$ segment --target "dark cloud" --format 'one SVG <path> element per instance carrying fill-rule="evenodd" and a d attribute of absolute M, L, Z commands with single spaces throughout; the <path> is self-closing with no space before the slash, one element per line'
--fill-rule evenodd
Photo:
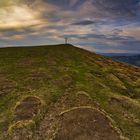
<path fill-rule="evenodd" d="M 112 30 L 113 34 L 118 35 L 124 31 L 121 29 L 116 28 Z"/>
<path fill-rule="evenodd" d="M 139 9 L 139 0 L 92 0 L 92 3 L 94 7 L 96 7 L 97 10 L 100 14 L 105 15 L 111 16 L 114 17 L 119 17 L 132 16 L 136 16 Z"/>
<path fill-rule="evenodd" d="M 113 18 L 116 17 L 128 17 L 135 16 L 140 13 L 139 12 L 140 9 L 139 4 L 140 0 L 85 0 L 87 1 L 83 0 L 43 0 L 46 2 L 53 4 L 62 8 L 63 9 L 68 10 L 72 10 L 81 7 L 83 4 L 88 3 L 90 2 L 93 7 L 93 9 L 96 9 L 96 11 L 94 11 L 93 16 L 96 14 L 102 16 L 109 16 Z M 89 10 L 91 10 L 90 8 Z"/>
<path fill-rule="evenodd" d="M 105 40 L 108 41 L 106 40 L 111 41 L 118 41 L 123 43 L 124 42 L 129 42 L 127 41 L 131 42 L 130 41 L 133 43 L 134 42 L 139 42 L 140 44 L 140 41 L 135 40 L 133 37 L 126 36 L 122 36 L 116 35 L 115 34 L 111 35 L 97 34 L 84 34 L 80 35 L 72 34 L 71 35 L 67 35 L 67 37 L 71 38 L 86 39 L 86 40 L 91 39 L 98 39 L 102 41 L 102 40 L 105 41 Z"/>
<path fill-rule="evenodd" d="M 30 28 L 23 28 L 22 30 L 20 29 L 14 29 L 10 28 L 8 29 L 0 29 L 0 34 L 1 32 L 4 36 L 9 37 L 13 35 L 18 35 L 27 34 L 31 32 L 32 32 L 34 31 Z"/>
<path fill-rule="evenodd" d="M 44 0 L 45 2 L 49 2 L 50 3 L 58 6 L 62 8 L 63 9 L 68 10 L 72 10 L 77 8 L 85 2 L 85 0 Z"/>
<path fill-rule="evenodd" d="M 84 21 L 81 21 L 77 22 L 71 24 L 73 25 L 88 25 L 95 24 L 97 22 L 90 20 L 82 20 Z"/>

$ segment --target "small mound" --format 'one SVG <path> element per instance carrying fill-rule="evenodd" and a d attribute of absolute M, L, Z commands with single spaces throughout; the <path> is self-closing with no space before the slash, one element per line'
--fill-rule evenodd
<path fill-rule="evenodd" d="M 30 119 L 35 116 L 38 112 L 41 105 L 41 102 L 39 98 L 31 96 L 24 98 L 20 103 L 20 104 L 16 106 L 15 111 L 14 115 L 15 114 L 16 119 L 21 120 L 26 120 Z"/>
<path fill-rule="evenodd" d="M 133 104 L 127 99 L 123 97 L 119 98 L 120 97 L 111 97 L 109 101 L 110 104 L 113 105 L 117 105 L 122 107 L 128 110 L 132 108 L 133 108 Z"/>
<path fill-rule="evenodd" d="M 91 99 L 90 95 L 84 91 L 80 91 L 76 94 L 79 96 L 84 96 L 90 99 Z"/>
<path fill-rule="evenodd" d="M 0 96 L 7 94 L 11 92 L 15 89 L 16 85 L 16 82 L 13 81 L 8 79 L 2 78 L 0 78 Z"/>
<path fill-rule="evenodd" d="M 117 132 L 113 128 L 110 124 L 110 122 L 108 118 L 99 111 L 95 109 L 91 108 L 81 107 L 78 108 L 72 109 L 69 111 L 62 113 L 61 112 L 60 121 L 60 127 L 58 130 L 58 131 L 55 136 L 54 140 L 120 140 L 120 138 Z"/>
<path fill-rule="evenodd" d="M 74 83 L 74 81 L 72 77 L 73 76 L 68 75 L 64 75 L 64 76 L 58 79 L 53 83 L 57 84 L 59 87 L 63 88 L 67 88 L 71 87 Z"/>
<path fill-rule="evenodd" d="M 123 81 L 120 80 L 116 75 L 112 74 L 108 74 L 107 76 L 107 80 L 109 83 L 111 85 L 124 90 L 128 90 L 127 89 L 124 84 Z"/>
<path fill-rule="evenodd" d="M 113 96 L 115 97 L 111 97 L 109 101 L 110 107 L 111 105 L 111 107 L 113 111 L 115 107 L 115 110 L 118 114 L 122 116 L 124 120 L 126 120 L 132 123 L 132 122 L 136 124 L 139 124 L 140 123 L 139 116 L 138 118 L 137 114 L 134 113 L 134 110 L 136 110 L 136 111 L 140 109 L 140 108 L 139 104 L 135 101 L 132 100 L 134 99 L 130 99 L 126 97 L 117 97 Z"/>
<path fill-rule="evenodd" d="M 17 64 L 17 66 L 24 68 L 25 67 L 33 65 L 33 60 L 31 60 L 28 56 L 27 58 L 23 58 L 20 60 L 19 61 Z"/>
<path fill-rule="evenodd" d="M 87 92 L 83 91 L 79 91 L 78 93 L 77 91 L 77 97 L 75 99 L 75 105 L 78 106 L 88 106 L 89 105 L 90 106 L 99 107 L 99 104 L 93 100 Z"/>
<path fill-rule="evenodd" d="M 8 130 L 8 135 L 9 135 L 11 140 L 32 140 L 33 135 L 32 130 L 32 128 L 35 127 L 35 122 L 32 120 L 21 120 L 23 121 L 18 121 L 15 123 L 11 125 L 10 126 Z M 6 138 L 5 138 L 6 140 L 8 139 Z"/>
<path fill-rule="evenodd" d="M 38 80 L 36 81 L 45 80 L 50 80 L 51 78 L 51 76 L 49 75 L 47 75 L 46 71 L 42 71 L 44 70 L 40 71 L 42 70 L 38 71 L 32 71 L 28 76 L 27 80 L 31 81 L 32 80 Z"/>

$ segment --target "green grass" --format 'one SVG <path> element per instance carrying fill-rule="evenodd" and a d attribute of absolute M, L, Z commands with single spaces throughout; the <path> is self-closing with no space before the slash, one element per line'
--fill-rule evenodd
<path fill-rule="evenodd" d="M 140 94 L 135 89 L 140 90 L 140 83 L 138 82 L 140 79 L 140 69 L 124 63 L 116 62 L 112 60 L 95 54 L 75 47 L 71 45 L 53 45 L 51 46 L 25 47 L 5 48 L 0 48 L 0 82 L 2 78 L 4 78 L 15 82 L 18 84 L 10 92 L 0 96 L 0 139 L 3 140 L 10 127 L 10 131 L 13 125 L 15 128 L 17 123 L 14 117 L 14 109 L 17 102 L 19 102 L 22 98 L 30 95 L 37 96 L 44 102 L 43 109 L 42 113 L 32 119 L 38 126 L 43 118 L 44 113 L 46 112 L 50 105 L 56 102 L 62 96 L 67 92 L 74 93 L 80 91 L 84 91 L 90 95 L 95 101 L 99 103 L 101 107 L 111 118 L 115 123 L 117 128 L 121 130 L 123 136 L 127 137 L 132 140 L 140 140 Z M 131 100 L 127 100 L 132 104 L 132 108 L 133 109 L 129 110 L 121 106 L 120 104 L 110 105 L 109 101 L 112 96 L 116 96 L 120 98 L 124 96 Z M 127 119 L 124 114 L 135 116 L 138 121 L 133 120 L 133 118 Z M 1 88 L 0 86 L 0 90 L 4 90 Z M 137 104 L 136 106 L 135 101 Z"/>

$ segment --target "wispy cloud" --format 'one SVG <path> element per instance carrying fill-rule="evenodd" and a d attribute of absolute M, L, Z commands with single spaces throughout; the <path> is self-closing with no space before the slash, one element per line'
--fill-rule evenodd
<path fill-rule="evenodd" d="M 111 51 L 115 50 L 119 52 L 130 51 L 140 51 L 139 47 L 140 45 L 140 0 L 77 0 L 6 0 L 4 1 L 0 1 L 0 46 L 19 45 L 25 45 L 57 43 L 63 43 L 64 36 L 68 36 L 73 44 L 80 45 L 89 46 L 89 48 L 93 48 L 94 51 Z"/>

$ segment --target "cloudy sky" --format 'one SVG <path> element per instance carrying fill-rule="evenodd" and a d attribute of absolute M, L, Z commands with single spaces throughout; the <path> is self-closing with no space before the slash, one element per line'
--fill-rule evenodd
<path fill-rule="evenodd" d="M 15 46 L 31 45 L 46 44 L 55 44 L 64 42 L 64 37 L 68 37 L 70 42 L 75 45 L 98 52 L 123 53 L 127 52 L 130 53 L 140 53 L 140 0 L 0 0 L 0 47 Z"/>

